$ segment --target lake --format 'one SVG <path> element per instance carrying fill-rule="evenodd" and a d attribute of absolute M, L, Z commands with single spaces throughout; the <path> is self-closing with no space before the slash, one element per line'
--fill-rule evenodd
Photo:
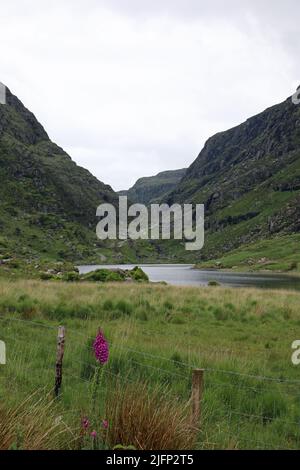
<path fill-rule="evenodd" d="M 216 281 L 224 286 L 235 287 L 252 287 L 282 289 L 293 289 L 300 290 L 300 277 L 288 276 L 289 275 L 270 273 L 238 273 L 229 271 L 211 270 L 206 270 L 194 269 L 193 265 L 175 264 L 167 264 L 163 265 L 151 264 L 138 264 L 147 274 L 151 282 L 157 282 L 164 281 L 171 285 L 192 286 L 203 286 L 207 285 L 209 281 Z M 86 266 L 79 266 L 79 270 L 81 274 L 87 273 L 100 268 L 112 268 L 131 269 L 137 265 L 88 265 Z"/>

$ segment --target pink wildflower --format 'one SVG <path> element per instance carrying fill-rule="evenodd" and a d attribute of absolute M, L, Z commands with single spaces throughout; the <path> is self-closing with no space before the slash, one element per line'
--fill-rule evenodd
<path fill-rule="evenodd" d="M 109 425 L 107 420 L 103 420 L 102 423 L 102 425 L 104 429 L 108 429 L 108 427 Z"/>
<path fill-rule="evenodd" d="M 90 434 L 93 439 L 96 439 L 97 437 L 97 432 L 96 431 L 92 431 L 94 432 L 90 432 L 92 433 Z"/>
<path fill-rule="evenodd" d="M 82 426 L 84 430 L 87 430 L 89 427 L 90 423 L 87 417 L 83 417 L 82 420 Z"/>
<path fill-rule="evenodd" d="M 103 365 L 108 362 L 109 354 L 109 348 L 108 343 L 103 334 L 101 330 L 99 330 L 93 345 L 94 352 L 96 359 L 99 363 Z"/>

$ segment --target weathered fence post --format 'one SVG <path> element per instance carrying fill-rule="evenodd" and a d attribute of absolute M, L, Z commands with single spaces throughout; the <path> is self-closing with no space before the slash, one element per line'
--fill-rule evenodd
<path fill-rule="evenodd" d="M 58 397 L 60 392 L 62 381 L 62 366 L 64 354 L 65 338 L 65 327 L 61 326 L 60 326 L 58 330 L 57 343 L 56 369 L 55 378 L 55 387 L 54 391 L 55 397 Z"/>
<path fill-rule="evenodd" d="M 194 428 L 198 428 L 200 424 L 201 412 L 201 404 L 203 392 L 204 384 L 204 369 L 194 369 L 192 373 L 192 384 L 191 407 L 192 405 L 191 414 L 191 426 Z"/>

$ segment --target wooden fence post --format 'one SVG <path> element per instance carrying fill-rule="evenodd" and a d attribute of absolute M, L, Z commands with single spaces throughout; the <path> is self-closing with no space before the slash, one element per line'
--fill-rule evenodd
<path fill-rule="evenodd" d="M 192 388 L 191 403 L 192 407 L 191 412 L 191 426 L 194 428 L 199 428 L 201 415 L 201 403 L 203 394 L 204 384 L 204 369 L 194 369 L 192 373 Z"/>
<path fill-rule="evenodd" d="M 60 326 L 58 330 L 57 343 L 56 369 L 55 380 L 55 386 L 54 393 L 56 398 L 59 396 L 61 388 L 62 380 L 62 366 L 64 354 L 65 338 L 65 327 L 61 326 Z"/>

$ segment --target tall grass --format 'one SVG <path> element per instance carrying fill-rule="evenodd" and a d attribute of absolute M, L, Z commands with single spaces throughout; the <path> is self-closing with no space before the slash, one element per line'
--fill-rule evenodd
<path fill-rule="evenodd" d="M 0 281 L 0 340 L 6 341 L 8 364 L 0 367 L 0 395 L 4 412 L 12 410 L 34 390 L 43 386 L 48 388 L 53 385 L 57 327 L 61 323 L 66 327 L 66 344 L 63 371 L 63 386 L 58 415 L 63 415 L 71 429 L 76 429 L 83 413 L 95 421 L 95 426 L 110 413 L 109 420 L 116 423 L 109 431 L 110 445 L 132 445 L 137 448 L 163 446 L 162 435 L 167 443 L 167 429 L 163 427 L 163 414 L 170 427 L 171 420 L 170 409 L 180 425 L 172 439 L 182 439 L 181 430 L 188 444 L 202 448 L 296 448 L 300 446 L 298 384 L 285 384 L 284 380 L 299 381 L 299 369 L 291 364 L 291 344 L 297 338 L 300 322 L 300 293 L 288 291 L 272 291 L 251 289 L 205 288 L 179 288 L 159 285 L 105 284 L 70 284 L 35 281 L 18 281 L 14 283 Z M 196 442 L 188 432 L 186 407 L 191 391 L 191 370 L 192 366 L 206 368 L 203 404 L 203 418 Z M 94 374 L 95 360 L 91 352 L 91 342 L 100 326 L 110 342 L 111 356 L 104 373 L 100 388 L 97 416 L 91 415 L 91 382 Z M 159 445 L 150 431 L 153 408 L 158 409 L 154 428 L 160 441 Z M 124 385 L 115 390 L 114 377 L 124 380 Z M 254 376 L 281 379 L 283 383 L 263 380 Z M 148 425 L 145 429 L 139 419 L 140 414 Z M 164 396 L 169 390 L 175 402 Z M 127 378 L 136 385 L 127 387 Z M 55 441 L 52 446 L 65 445 Z M 156 391 L 161 390 L 161 402 Z M 108 401 L 105 411 L 105 395 Z M 143 436 L 137 435 L 139 429 Z"/>
<path fill-rule="evenodd" d="M 109 395 L 106 407 L 106 416 L 108 417 L 109 425 L 107 438 L 108 444 L 111 448 L 117 445 L 128 446 L 133 446 L 139 450 L 180 450 L 191 449 L 195 447 L 196 435 L 190 424 L 189 407 L 184 405 L 176 399 L 165 396 L 165 391 L 161 386 L 154 389 L 149 389 L 149 385 L 145 383 L 128 384 L 124 387 L 121 383 L 118 383 L 114 391 Z"/>
<path fill-rule="evenodd" d="M 2 404 L 0 408 L 0 450 L 40 450 L 63 449 L 70 449 L 75 436 L 68 426 L 65 423 L 57 408 L 52 401 L 46 398 L 38 398 L 36 393 L 30 396 L 19 405 L 7 408 Z"/>

